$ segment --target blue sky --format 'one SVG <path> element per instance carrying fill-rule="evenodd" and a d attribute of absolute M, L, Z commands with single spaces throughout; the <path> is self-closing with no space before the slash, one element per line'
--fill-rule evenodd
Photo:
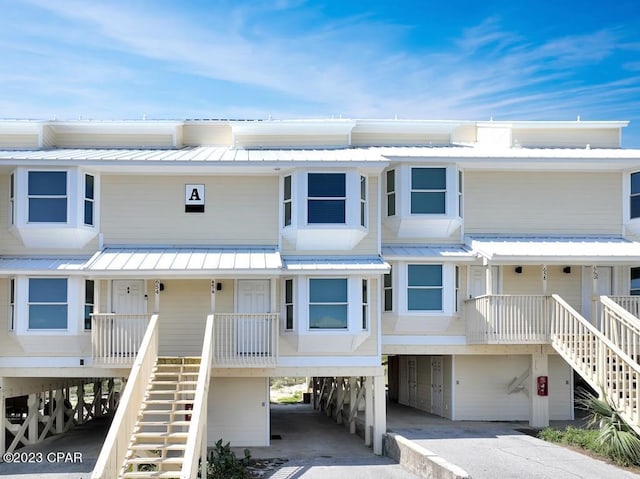
<path fill-rule="evenodd" d="M 339 1 L 270 0 L 180 1 L 0 0 L 0 118 L 116 119 L 248 118 L 323 118 L 332 117 L 503 120 L 626 120 L 633 122 L 623 133 L 624 147 L 640 148 L 640 6 L 636 0 L 474 1 Z"/>

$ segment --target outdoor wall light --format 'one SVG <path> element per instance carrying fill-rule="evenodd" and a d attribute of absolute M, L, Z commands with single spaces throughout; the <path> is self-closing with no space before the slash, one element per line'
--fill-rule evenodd
<path fill-rule="evenodd" d="M 217 282 L 219 283 L 216 283 L 216 290 L 218 291 L 222 291 L 223 287 L 221 282 Z"/>
<path fill-rule="evenodd" d="M 521 266 L 516 266 L 515 269 L 515 273 L 518 274 L 522 274 L 523 272 L 523 267 Z"/>
<path fill-rule="evenodd" d="M 569 266 L 567 266 L 563 268 L 563 273 L 568 274 L 572 273 L 571 272 L 571 267 Z"/>

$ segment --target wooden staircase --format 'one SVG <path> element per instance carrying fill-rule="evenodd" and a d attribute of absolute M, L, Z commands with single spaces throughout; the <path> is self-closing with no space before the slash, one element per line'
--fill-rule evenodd
<path fill-rule="evenodd" d="M 155 363 L 134 429 L 121 476 L 122 479 L 151 478 L 180 479 L 187 446 L 188 431 L 190 426 L 201 359 L 193 357 L 159 357 Z"/>
<path fill-rule="evenodd" d="M 553 295 L 550 338 L 551 343 L 556 350 L 595 390 L 600 392 L 616 409 L 627 424 L 640 434 L 640 397 L 638 390 L 640 383 L 640 364 L 638 364 L 638 346 L 640 338 L 640 321 L 604 297 L 601 300 L 605 318 L 601 321 L 600 329 L 594 326 L 557 295 Z"/>

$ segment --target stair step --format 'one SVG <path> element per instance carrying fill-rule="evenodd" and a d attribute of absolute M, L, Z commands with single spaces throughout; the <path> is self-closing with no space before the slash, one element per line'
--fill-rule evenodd
<path fill-rule="evenodd" d="M 127 464 L 153 464 L 157 465 L 164 464 L 170 464 L 174 465 L 177 464 L 181 464 L 185 461 L 183 457 L 172 457 L 168 458 L 156 457 L 137 457 L 125 459 Z"/>
<path fill-rule="evenodd" d="M 166 479 L 181 479 L 181 471 L 177 471 L 146 471 L 126 472 L 121 475 L 122 479 L 147 479 L 151 478 Z"/>
<path fill-rule="evenodd" d="M 192 423 L 189 421 L 185 421 L 181 420 L 179 421 L 145 421 L 137 423 L 136 427 L 154 426 L 188 426 Z"/>
<path fill-rule="evenodd" d="M 135 443 L 129 446 L 129 450 L 142 451 L 181 451 L 186 450 L 186 444 L 175 443 L 169 444 L 147 443 Z"/>
<path fill-rule="evenodd" d="M 188 436 L 188 432 L 174 432 L 170 433 L 164 432 L 140 432 L 132 434 L 135 439 L 158 440 L 172 440 L 181 441 L 186 440 Z"/>
<path fill-rule="evenodd" d="M 148 399 L 150 400 L 145 400 L 144 399 L 143 404 L 152 404 L 150 405 L 157 404 L 166 404 L 170 405 L 177 404 L 192 404 L 194 400 L 190 399 Z"/>
<path fill-rule="evenodd" d="M 198 381 L 188 380 L 179 380 L 175 381 L 159 380 L 153 380 L 149 383 L 154 386 L 163 385 L 171 386 L 184 385 L 196 385 Z"/>

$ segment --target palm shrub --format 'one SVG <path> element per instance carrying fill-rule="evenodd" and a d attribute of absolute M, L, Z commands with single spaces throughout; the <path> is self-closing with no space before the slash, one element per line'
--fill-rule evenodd
<path fill-rule="evenodd" d="M 215 444 L 214 449 L 209 452 L 206 479 L 249 479 L 251 476 L 246 468 L 250 462 L 251 456 L 248 449 L 244 449 L 244 458 L 239 459 L 232 450 L 229 441 L 224 446 L 221 438 Z"/>
<path fill-rule="evenodd" d="M 602 452 L 618 463 L 626 466 L 633 465 L 640 465 L 640 438 L 634 430 L 624 421 L 615 407 L 606 400 L 598 398 L 582 389 L 578 393 L 577 406 L 588 412 L 589 416 L 587 427 L 596 427 L 599 431 L 596 441 Z"/>

